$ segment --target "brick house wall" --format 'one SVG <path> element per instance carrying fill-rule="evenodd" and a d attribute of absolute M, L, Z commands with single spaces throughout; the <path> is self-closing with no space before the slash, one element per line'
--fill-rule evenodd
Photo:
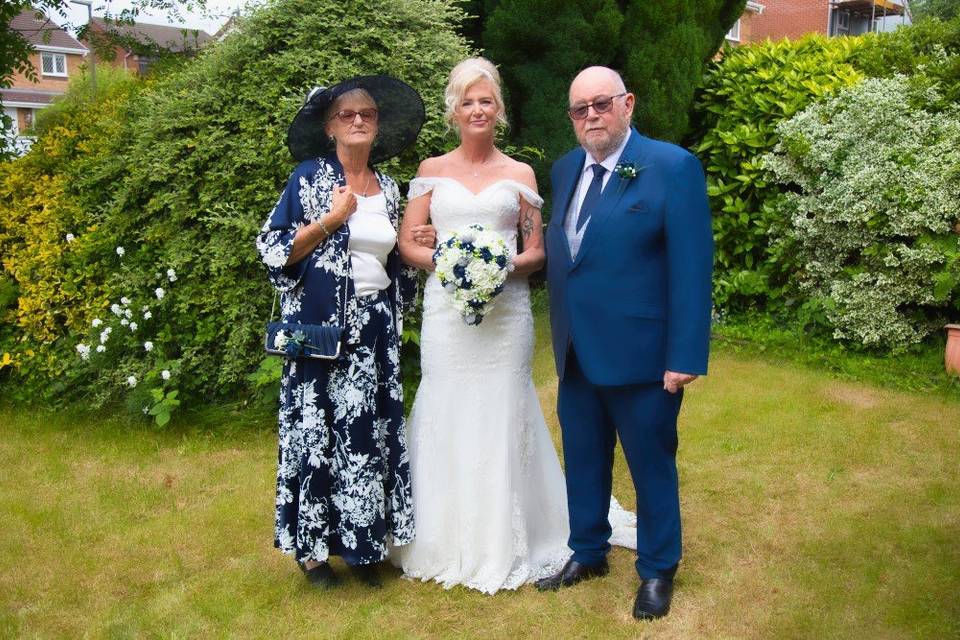
<path fill-rule="evenodd" d="M 60 54 L 65 56 L 67 67 L 67 76 L 43 75 L 42 70 L 41 52 L 36 51 L 30 55 L 30 61 L 36 71 L 37 79 L 36 83 L 29 80 L 23 74 L 15 72 L 13 76 L 11 86 L 19 88 L 39 89 L 43 90 L 65 92 L 70 80 L 80 74 L 80 67 L 84 62 L 84 57 L 78 54 L 66 53 Z"/>
<path fill-rule="evenodd" d="M 775 40 L 786 38 L 797 39 L 811 33 L 827 34 L 830 10 L 829 0 L 762 0 L 764 7 L 762 14 L 749 14 L 749 22 L 750 38 L 741 38 L 741 42 L 756 42 L 769 38 Z"/>

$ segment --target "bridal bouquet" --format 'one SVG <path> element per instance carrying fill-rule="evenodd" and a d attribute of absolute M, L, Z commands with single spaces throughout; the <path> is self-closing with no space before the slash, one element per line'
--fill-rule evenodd
<path fill-rule="evenodd" d="M 503 289 L 508 273 L 514 267 L 510 261 L 506 244 L 500 235 L 479 225 L 472 225 L 454 234 L 438 247 L 433 256 L 436 267 L 435 271 L 443 288 L 452 298 L 453 305 L 468 325 L 477 325 L 492 308 L 494 299 Z"/>

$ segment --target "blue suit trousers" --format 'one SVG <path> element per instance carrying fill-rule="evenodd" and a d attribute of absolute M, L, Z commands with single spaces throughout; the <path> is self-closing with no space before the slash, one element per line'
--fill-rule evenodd
<path fill-rule="evenodd" d="M 571 530 L 568 544 L 573 551 L 573 560 L 591 566 L 603 560 L 610 548 L 611 528 L 608 519 L 612 482 L 612 466 L 616 438 L 620 438 L 636 491 L 638 520 L 636 569 L 641 578 L 673 578 L 681 556 L 681 528 L 676 453 L 678 444 L 677 422 L 683 391 L 673 394 L 664 390 L 662 382 L 608 386 L 592 384 L 584 375 L 571 344 L 567 354 L 566 371 L 558 389 L 558 411 L 561 424 Z"/>

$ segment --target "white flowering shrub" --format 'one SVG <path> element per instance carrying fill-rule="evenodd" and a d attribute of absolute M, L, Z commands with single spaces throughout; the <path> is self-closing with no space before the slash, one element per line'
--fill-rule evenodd
<path fill-rule="evenodd" d="M 822 307 L 833 329 L 835 338 L 872 347 L 899 350 L 918 342 L 948 319 L 960 316 L 960 123 L 960 113 L 956 108 L 935 114 L 924 106 L 941 103 L 935 90 L 914 91 L 906 78 L 899 76 L 887 79 L 870 79 L 808 108 L 778 127 L 781 140 L 773 152 L 764 157 L 765 166 L 789 192 L 779 206 L 787 222 L 778 241 L 793 245 L 801 266 L 798 282 Z"/>

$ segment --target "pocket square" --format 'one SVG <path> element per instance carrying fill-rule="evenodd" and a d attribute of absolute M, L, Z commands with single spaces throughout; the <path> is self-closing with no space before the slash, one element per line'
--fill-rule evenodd
<path fill-rule="evenodd" d="M 647 204 L 643 202 L 639 202 L 630 206 L 628 210 L 631 213 L 644 213 L 649 209 Z"/>

